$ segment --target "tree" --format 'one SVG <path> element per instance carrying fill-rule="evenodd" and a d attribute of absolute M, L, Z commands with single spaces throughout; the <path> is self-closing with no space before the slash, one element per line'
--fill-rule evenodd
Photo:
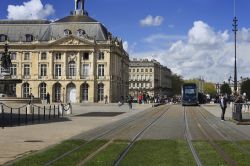
<path fill-rule="evenodd" d="M 204 92 L 205 94 L 209 94 L 211 96 L 215 96 L 217 92 L 215 87 L 213 83 L 205 83 L 204 86 Z"/>
<path fill-rule="evenodd" d="M 181 78 L 183 77 L 176 74 L 174 74 L 171 76 L 172 84 L 172 95 L 181 95 L 181 88 L 184 82 L 183 78 Z"/>
<path fill-rule="evenodd" d="M 246 93 L 247 100 L 248 99 L 250 99 L 250 79 L 246 79 L 248 80 L 243 81 L 241 85 L 241 93 Z"/>
<path fill-rule="evenodd" d="M 228 84 L 224 82 L 221 86 L 220 89 L 221 94 L 225 94 L 230 95 L 232 94 L 232 91 L 229 85 L 230 84 Z"/>

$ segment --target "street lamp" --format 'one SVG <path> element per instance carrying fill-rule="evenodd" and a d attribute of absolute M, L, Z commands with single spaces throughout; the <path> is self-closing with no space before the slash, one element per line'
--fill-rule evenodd
<path fill-rule="evenodd" d="M 237 89 L 237 63 L 236 54 L 237 52 L 236 53 L 237 49 L 236 41 L 237 37 L 237 33 L 238 29 L 237 30 L 238 23 L 237 25 L 238 19 L 237 21 L 236 15 L 233 20 L 233 30 L 235 38 L 235 55 L 234 70 L 234 92 L 236 95 Z"/>

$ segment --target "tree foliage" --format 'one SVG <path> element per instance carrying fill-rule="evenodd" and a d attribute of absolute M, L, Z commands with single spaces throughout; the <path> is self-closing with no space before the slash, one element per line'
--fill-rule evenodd
<path fill-rule="evenodd" d="M 183 78 L 182 77 L 182 76 L 175 74 L 174 74 L 171 76 L 172 80 L 172 95 L 181 95 L 181 88 L 184 82 Z"/>
<path fill-rule="evenodd" d="M 246 96 L 249 100 L 250 98 L 250 79 L 246 79 L 248 80 L 243 81 L 241 85 L 241 93 L 243 93 L 241 94 L 246 93 Z"/>
<path fill-rule="evenodd" d="M 229 84 L 224 82 L 221 86 L 220 89 L 221 94 L 225 94 L 230 95 L 232 94 L 232 91 L 229 85 Z"/>
<path fill-rule="evenodd" d="M 215 96 L 217 92 L 215 87 L 213 83 L 209 83 L 207 81 L 204 85 L 204 92 L 205 94 L 209 94 L 211 96 Z"/>

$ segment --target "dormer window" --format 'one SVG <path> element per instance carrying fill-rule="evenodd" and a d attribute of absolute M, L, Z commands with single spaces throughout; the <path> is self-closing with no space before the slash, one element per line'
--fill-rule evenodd
<path fill-rule="evenodd" d="M 65 29 L 64 31 L 64 35 L 67 36 L 72 34 L 72 33 L 69 29 Z"/>
<path fill-rule="evenodd" d="M 78 31 L 77 29 L 77 34 L 78 36 L 82 36 L 86 34 L 86 32 L 84 30 L 80 29 Z"/>
<path fill-rule="evenodd" d="M 29 34 L 24 35 L 26 36 L 26 42 L 32 42 L 34 38 L 33 35 Z"/>
<path fill-rule="evenodd" d="M 7 41 L 7 35 L 1 34 L 0 35 L 0 42 L 4 42 Z"/>

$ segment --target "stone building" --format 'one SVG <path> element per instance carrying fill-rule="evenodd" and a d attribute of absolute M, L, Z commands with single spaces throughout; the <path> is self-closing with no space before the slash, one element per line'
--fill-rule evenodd
<path fill-rule="evenodd" d="M 6 42 L 10 47 L 12 62 L 11 73 L 13 78 L 18 78 L 23 79 L 22 84 L 12 85 L 13 89 L 16 93 L 17 97 L 27 97 L 31 92 L 35 97 L 39 97 L 44 100 L 48 92 L 53 103 L 59 101 L 77 103 L 82 102 L 102 102 L 107 95 L 109 102 L 117 102 L 121 95 L 126 96 L 128 93 L 129 85 L 128 81 L 129 73 L 129 56 L 123 48 L 122 41 L 113 35 L 105 28 L 103 24 L 88 16 L 88 14 L 84 9 L 84 0 L 74 0 L 75 4 L 75 9 L 70 15 L 58 20 L 54 22 L 43 20 L 0 20 L 0 51 Z"/>
<path fill-rule="evenodd" d="M 160 63 L 155 60 L 150 61 L 146 59 L 142 59 L 138 60 L 137 59 L 133 59 L 130 63 L 129 70 L 129 84 L 130 82 L 129 91 L 130 95 L 134 96 L 138 96 L 138 94 L 143 93 L 150 95 L 148 96 L 165 95 L 169 95 L 171 92 L 172 85 L 171 78 L 171 70 L 166 67 L 161 65 Z"/>

